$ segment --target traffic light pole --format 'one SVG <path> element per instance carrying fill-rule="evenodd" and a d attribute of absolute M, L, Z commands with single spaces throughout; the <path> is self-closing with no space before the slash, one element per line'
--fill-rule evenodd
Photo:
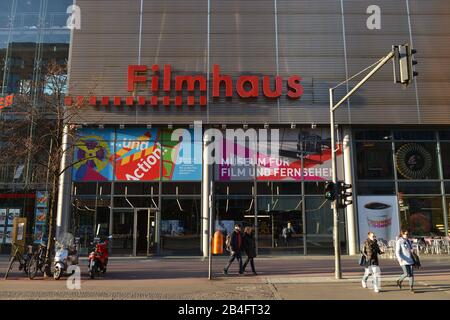
<path fill-rule="evenodd" d="M 338 200 L 337 198 L 332 202 L 333 212 L 333 241 L 334 245 L 335 265 L 335 275 L 336 279 L 342 279 L 341 265 L 340 248 L 339 226 L 338 205 Z M 334 90 L 332 87 L 329 91 L 330 97 L 330 122 L 331 144 L 332 166 L 332 181 L 335 189 L 337 185 L 337 170 L 336 172 L 337 164 L 335 144 L 335 131 L 334 106 Z"/>
<path fill-rule="evenodd" d="M 332 167 L 332 182 L 337 189 L 337 166 L 335 130 L 335 120 L 334 111 L 351 96 L 373 76 L 377 72 L 388 62 L 395 57 L 395 53 L 393 49 L 389 54 L 382 59 L 380 61 L 364 78 L 335 105 L 334 104 L 334 90 L 341 85 L 351 80 L 353 77 L 347 80 L 335 87 L 329 89 L 330 109 L 330 123 L 331 145 Z M 339 225 L 338 198 L 338 194 L 336 198 L 332 203 L 333 211 L 333 233 L 335 261 L 335 279 L 342 279 L 340 246 Z"/>

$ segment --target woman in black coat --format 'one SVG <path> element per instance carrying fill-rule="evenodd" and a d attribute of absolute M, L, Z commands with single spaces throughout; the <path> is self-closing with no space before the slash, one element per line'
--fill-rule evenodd
<path fill-rule="evenodd" d="M 257 275 L 254 264 L 254 257 L 256 257 L 256 247 L 255 240 L 253 234 L 253 228 L 251 227 L 245 227 L 242 239 L 243 248 L 247 256 L 247 258 L 243 266 L 243 270 L 245 273 L 245 269 L 249 262 L 251 266 L 253 274 Z"/>
<path fill-rule="evenodd" d="M 372 273 L 374 292 L 380 292 L 380 288 L 381 284 L 380 280 L 381 273 L 379 265 L 378 255 L 383 254 L 378 245 L 375 234 L 372 232 L 368 232 L 368 238 L 364 243 L 364 247 L 362 252 L 366 258 L 365 272 L 362 281 L 362 287 L 367 289 L 367 282 L 368 278 Z"/>

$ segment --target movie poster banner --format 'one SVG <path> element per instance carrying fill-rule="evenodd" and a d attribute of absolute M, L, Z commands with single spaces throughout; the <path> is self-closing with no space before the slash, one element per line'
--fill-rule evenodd
<path fill-rule="evenodd" d="M 160 176 L 160 165 L 161 151 L 160 144 L 161 138 L 159 130 L 155 128 L 149 129 L 135 128 L 117 130 L 117 139 L 115 145 L 114 161 L 115 169 L 115 180 L 134 181 L 150 181 L 159 180 Z"/>
<path fill-rule="evenodd" d="M 72 177 L 72 181 L 103 181 L 112 180 L 113 176 L 113 165 L 112 156 L 114 153 L 114 138 L 115 134 L 114 129 L 102 129 L 84 128 L 77 131 L 78 136 L 74 147 L 74 151 Z"/>
<path fill-rule="evenodd" d="M 396 239 L 400 231 L 399 223 L 398 206 L 397 197 L 388 195 L 384 196 L 358 196 L 357 200 L 358 202 L 359 239 L 360 245 L 366 240 L 369 231 L 374 232 L 378 239 L 387 241 Z"/>
<path fill-rule="evenodd" d="M 168 181 L 201 181 L 202 168 L 201 159 L 202 155 L 201 130 L 200 135 L 196 140 L 194 137 L 194 129 L 153 129 L 130 129 L 117 131 L 117 137 L 115 157 L 115 180 L 142 181 L 152 181 L 160 179 L 160 171 L 162 171 L 162 179 Z"/>
<path fill-rule="evenodd" d="M 249 141 L 238 141 L 229 137 L 224 133 L 221 162 L 216 167 L 215 174 L 216 180 L 225 181 L 253 180 L 255 176 L 258 181 L 299 181 L 303 179 L 307 181 L 318 181 L 331 180 L 332 176 L 331 151 L 331 142 L 329 131 L 325 129 L 317 129 L 305 130 L 284 128 L 278 131 L 279 135 L 272 135 L 270 132 L 264 136 L 258 135 L 258 143 L 249 143 Z M 338 177 L 343 177 L 343 169 L 342 148 L 339 144 L 337 156 Z M 280 137 L 275 143 L 265 137 Z M 275 148 L 278 152 L 274 156 Z"/>
<path fill-rule="evenodd" d="M 35 244 L 39 244 L 41 241 L 45 233 L 47 220 L 48 211 L 49 199 L 48 191 L 36 191 L 36 203 L 35 214 L 34 235 L 33 239 Z"/>

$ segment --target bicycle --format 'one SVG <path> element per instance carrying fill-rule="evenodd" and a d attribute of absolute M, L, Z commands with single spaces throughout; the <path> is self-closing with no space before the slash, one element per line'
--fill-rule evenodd
<path fill-rule="evenodd" d="M 51 260 L 50 258 L 46 258 L 47 248 L 46 244 L 42 242 L 39 246 L 38 250 L 34 253 L 29 262 L 28 269 L 28 276 L 30 280 L 34 279 L 38 273 L 39 272 L 48 276 L 52 275 L 51 274 L 51 266 L 50 262 Z"/>
<path fill-rule="evenodd" d="M 11 256 L 7 271 L 6 272 L 4 279 L 6 280 L 8 276 L 9 273 L 13 267 L 14 263 L 17 262 L 19 263 L 19 271 L 23 269 L 23 270 L 27 276 L 28 274 L 28 265 L 30 261 L 32 254 L 32 246 L 29 246 L 25 247 L 25 246 L 14 243 L 12 243 L 12 247 L 14 251 L 13 255 Z M 22 253 L 25 252 L 26 250 L 26 253 Z"/>

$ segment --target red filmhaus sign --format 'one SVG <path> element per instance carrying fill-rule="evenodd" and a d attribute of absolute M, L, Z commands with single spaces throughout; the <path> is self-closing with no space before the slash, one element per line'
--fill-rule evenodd
<path fill-rule="evenodd" d="M 185 103 L 189 106 L 193 106 L 197 103 L 201 106 L 207 106 L 207 78 L 203 75 L 181 75 L 173 76 L 171 64 L 164 65 L 161 71 L 159 65 L 155 64 L 150 67 L 146 65 L 128 65 L 127 89 L 131 96 L 124 97 L 116 96 L 112 97 L 106 96 L 100 97 L 90 96 L 88 103 L 93 106 L 101 105 L 106 106 L 112 105 L 121 106 L 124 101 L 127 106 L 139 105 L 144 106 L 149 104 L 155 107 L 161 103 L 165 106 L 169 106 L 174 102 L 175 106 L 180 107 Z M 275 99 L 283 96 L 283 77 L 275 76 L 273 81 L 270 76 L 265 75 L 261 77 L 253 75 L 243 75 L 238 78 L 233 88 L 232 76 L 226 75 L 221 75 L 219 66 L 214 64 L 211 82 L 212 90 L 211 94 L 212 98 L 219 98 L 221 94 L 220 89 L 224 88 L 225 98 L 232 98 L 234 88 L 241 99 L 258 98 L 261 94 L 268 99 Z M 300 82 L 302 78 L 296 74 L 288 78 L 286 82 L 286 96 L 291 99 L 297 99 L 302 96 L 304 89 Z M 65 104 L 71 106 L 74 102 L 72 97 L 66 97 Z M 85 96 L 76 97 L 78 103 L 84 103 Z M 187 99 L 183 102 L 183 87 L 188 93 Z M 151 96 L 139 95 L 146 90 Z M 172 94 L 173 89 L 177 93 L 173 99 Z M 195 96 L 195 91 L 200 93 Z"/>

